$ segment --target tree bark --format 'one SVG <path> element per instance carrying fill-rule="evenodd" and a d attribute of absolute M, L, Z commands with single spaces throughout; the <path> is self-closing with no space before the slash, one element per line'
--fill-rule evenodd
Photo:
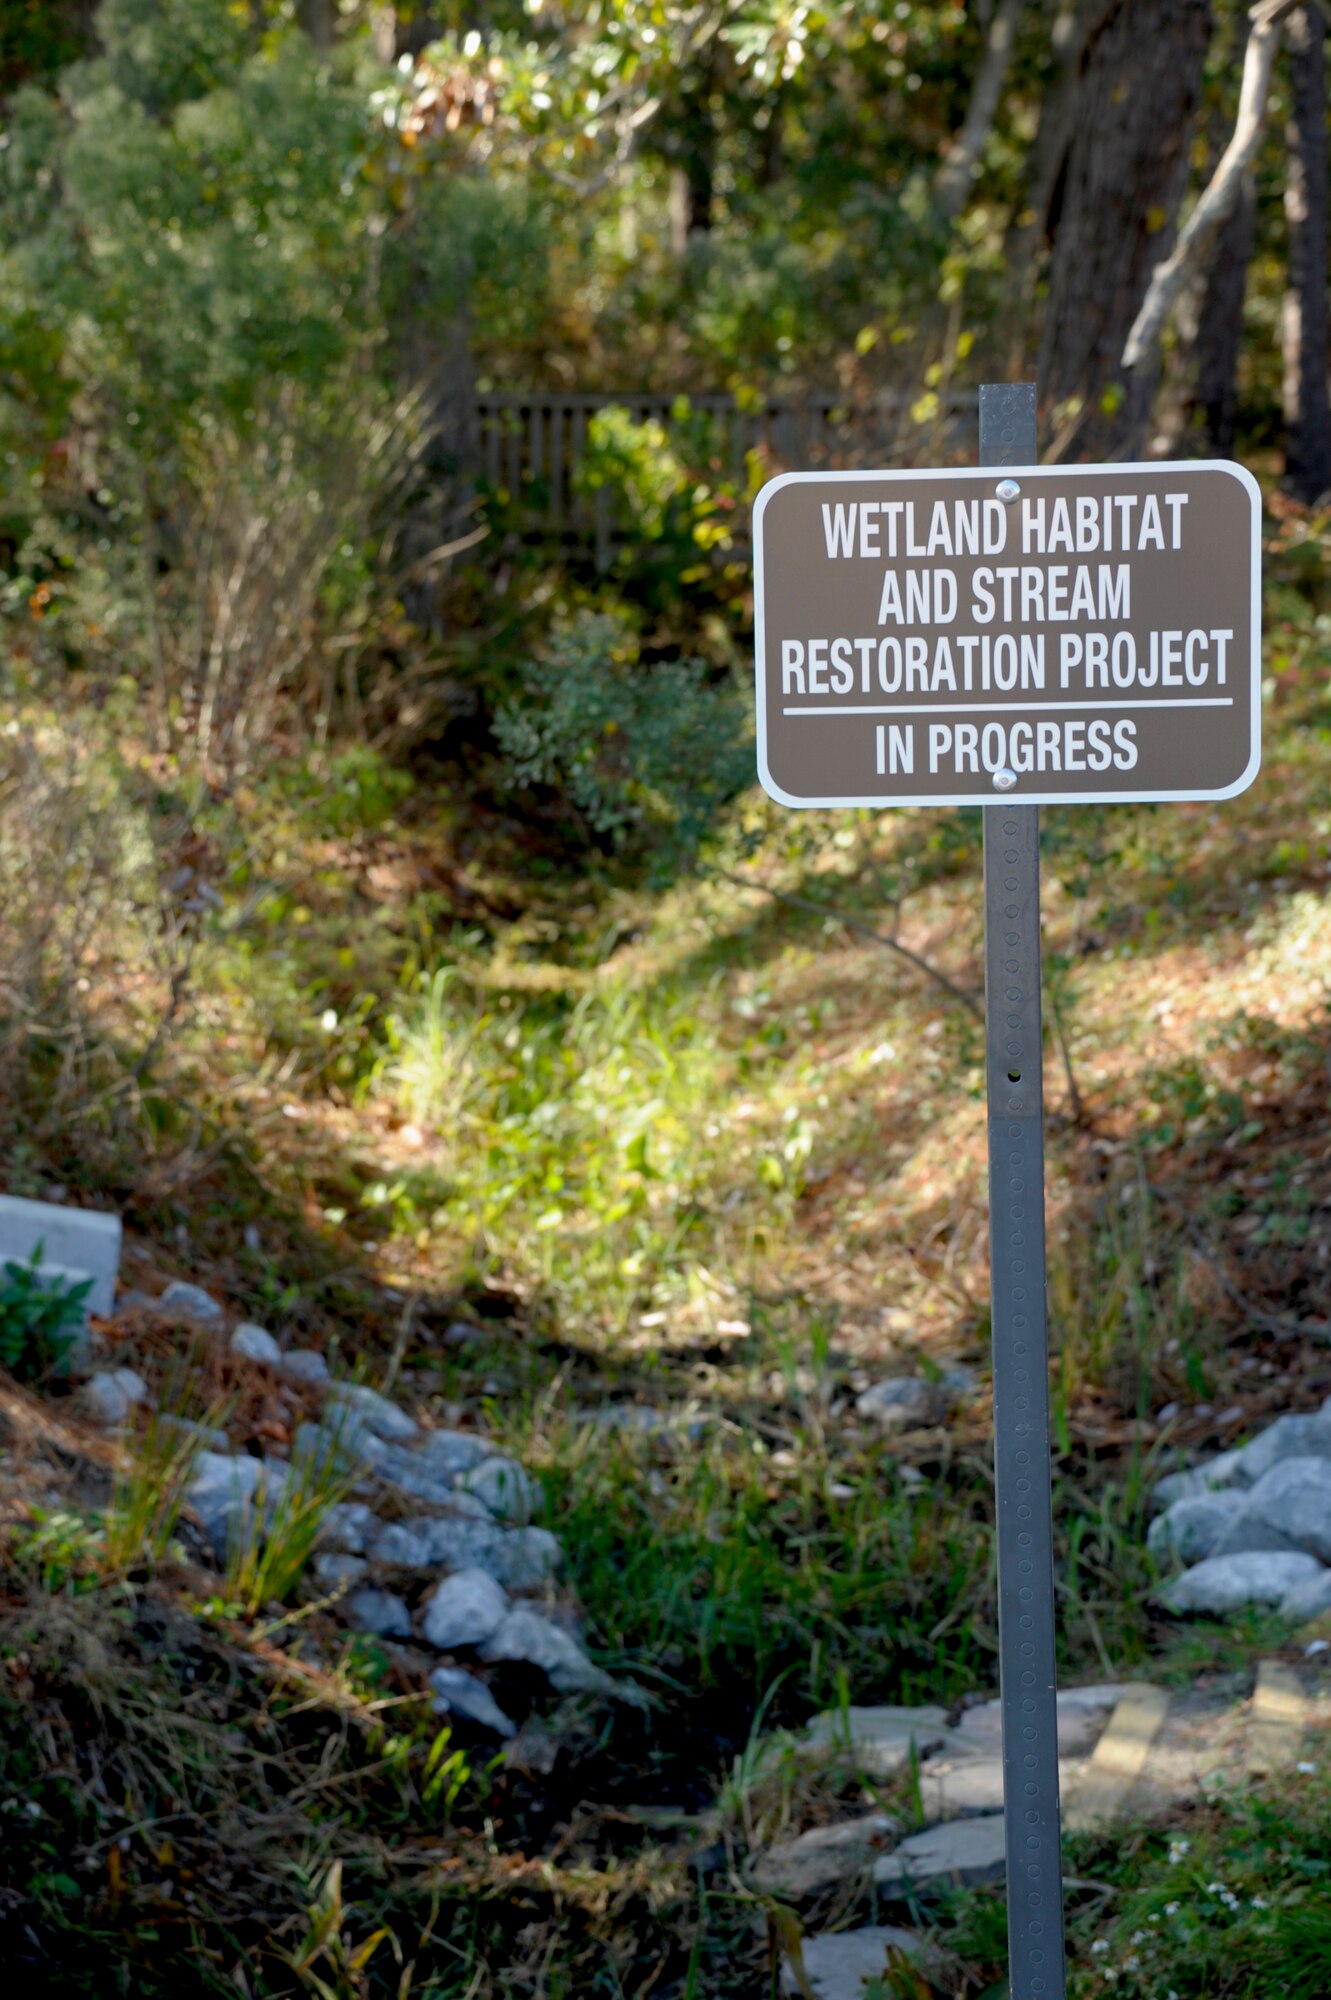
<path fill-rule="evenodd" d="M 1261 0 L 1250 11 L 1250 30 L 1244 55 L 1239 104 L 1232 137 L 1171 252 L 1154 269 L 1148 290 L 1126 341 L 1122 365 L 1133 376 L 1144 381 L 1154 380 L 1163 332 L 1170 316 L 1203 267 L 1218 234 L 1237 204 L 1245 179 L 1254 162 L 1263 134 L 1269 89 L 1282 21 L 1295 9 L 1300 0 Z"/>
<path fill-rule="evenodd" d="M 1022 0 L 1003 0 L 992 19 L 965 120 L 935 178 L 935 196 L 943 217 L 953 219 L 964 207 L 980 165 L 984 147 L 996 118 L 1013 53 Z"/>
<path fill-rule="evenodd" d="M 1328 208 L 1327 97 L 1324 17 L 1314 0 L 1291 15 L 1287 27 L 1290 54 L 1291 113 L 1287 126 L 1288 165 L 1284 200 L 1288 237 L 1288 283 L 1283 305 L 1284 410 L 1286 425 L 1286 486 L 1294 496 L 1311 505 L 1331 490 L 1331 401 L 1328 396 L 1327 228 Z"/>
<path fill-rule="evenodd" d="M 297 22 L 318 51 L 325 54 L 332 50 L 336 26 L 336 11 L 335 0 L 297 0 L 296 9 Z"/>
<path fill-rule="evenodd" d="M 1211 24 L 1210 0 L 1117 0 L 1094 30 L 1086 48 L 1061 214 L 1055 241 L 1039 368 L 1042 395 L 1057 414 L 1071 405 L 1076 413 L 1075 448 L 1080 455 L 1130 455 L 1142 448 L 1155 379 L 1153 370 L 1127 374 L 1122 352 L 1154 267 L 1171 241 L 1186 178 L 1188 137 L 1199 99 Z"/>
<path fill-rule="evenodd" d="M 1219 233 L 1198 308 L 1196 330 L 1192 346 L 1194 378 L 1189 398 L 1189 427 L 1194 448 L 1208 456 L 1232 457 L 1235 445 L 1238 396 L 1238 367 L 1242 343 L 1244 305 L 1256 223 L 1256 187 L 1251 175 L 1246 176 L 1233 211 Z"/>
<path fill-rule="evenodd" d="M 1024 213 L 1011 234 L 1008 253 L 1013 270 L 1029 273 L 1031 260 L 1041 244 L 1053 242 L 1068 156 L 1074 134 L 1083 59 L 1090 37 L 1109 10 L 1112 0 L 1060 0 L 1051 29 L 1047 80 L 1041 93 L 1039 119 L 1026 170 L 1027 196 Z"/>

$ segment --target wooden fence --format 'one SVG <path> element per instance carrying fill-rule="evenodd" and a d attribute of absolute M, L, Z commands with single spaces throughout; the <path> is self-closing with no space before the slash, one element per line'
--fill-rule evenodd
<path fill-rule="evenodd" d="M 480 470 L 490 493 L 503 499 L 524 534 L 594 547 L 599 565 L 606 568 L 620 532 L 607 488 L 589 494 L 575 476 L 586 454 L 589 422 L 598 410 L 620 406 L 637 422 L 654 419 L 669 433 L 689 432 L 691 463 L 701 433 L 704 460 L 713 480 L 732 480 L 744 487 L 748 453 L 757 451 L 771 472 L 974 461 L 977 425 L 975 393 L 958 392 L 938 397 L 925 415 L 916 397 L 883 394 L 858 405 L 829 393 L 795 399 L 772 397 L 753 407 L 740 407 L 731 395 L 707 394 L 690 397 L 639 393 L 567 394 L 486 392 L 476 398 Z M 747 541 L 748 523 L 736 523 L 736 540 Z"/>

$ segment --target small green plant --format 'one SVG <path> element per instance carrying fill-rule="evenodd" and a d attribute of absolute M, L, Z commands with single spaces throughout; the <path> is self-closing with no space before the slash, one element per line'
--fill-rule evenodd
<path fill-rule="evenodd" d="M 227 1597 L 252 1619 L 265 1604 L 285 1604 L 307 1569 L 329 1509 L 347 1496 L 353 1477 L 346 1457 L 335 1437 L 325 1451 L 298 1455 L 288 1468 L 285 1481 L 269 1510 L 261 1504 L 243 1507 L 228 1550 Z"/>
<path fill-rule="evenodd" d="M 70 1587 L 86 1589 L 94 1585 L 103 1554 L 103 1536 L 99 1525 L 68 1509 L 46 1510 L 33 1508 L 28 1526 L 16 1531 L 8 1549 L 16 1568 L 35 1574 L 47 1595 L 54 1595 Z"/>
<path fill-rule="evenodd" d="M 20 1381 L 30 1382 L 44 1379 L 60 1366 L 74 1346 L 83 1323 L 86 1302 L 93 1286 L 90 1279 L 72 1283 L 44 1269 L 41 1245 L 27 1263 L 6 1259 L 0 1284 L 0 1362 Z"/>
<path fill-rule="evenodd" d="M 436 1130 L 456 1132 L 476 1083 L 469 1031 L 452 1000 L 451 989 L 457 976 L 451 968 L 442 967 L 421 976 L 414 1004 L 404 1011 L 391 1013 L 385 1026 L 390 1053 L 380 1072 L 416 1120 Z"/>
<path fill-rule="evenodd" d="M 141 1437 L 126 1444 L 117 1467 L 112 1496 L 104 1521 L 104 1562 L 111 1571 L 126 1571 L 141 1565 L 151 1568 L 164 1556 L 175 1532 L 200 1446 L 197 1434 L 164 1416 L 154 1416 Z"/>
<path fill-rule="evenodd" d="M 383 1943 L 392 1941 L 390 1930 L 382 1926 L 357 1945 L 353 1944 L 345 1928 L 351 1911 L 343 1902 L 341 1860 L 330 1863 L 308 1908 L 308 1930 L 298 1950 L 287 1961 L 305 1989 L 323 2000 L 357 2000 L 367 1990 L 362 1974 Z"/>

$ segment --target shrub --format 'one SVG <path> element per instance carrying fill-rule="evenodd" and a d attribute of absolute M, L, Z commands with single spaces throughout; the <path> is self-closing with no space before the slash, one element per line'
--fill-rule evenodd
<path fill-rule="evenodd" d="M 494 728 L 515 785 L 552 787 L 566 800 L 591 835 L 611 848 L 625 848 L 651 834 L 657 864 L 681 863 L 696 851 L 722 805 L 749 784 L 752 767 L 751 721 L 734 679 L 718 676 L 702 661 L 688 658 L 645 666 L 639 660 L 636 642 L 622 619 L 584 612 L 557 634 L 547 654 L 526 666 L 523 693 L 500 708 Z"/>

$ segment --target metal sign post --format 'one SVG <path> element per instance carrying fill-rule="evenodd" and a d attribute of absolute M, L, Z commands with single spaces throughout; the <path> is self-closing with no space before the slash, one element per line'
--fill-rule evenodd
<path fill-rule="evenodd" d="M 1013 801 L 983 807 L 987 1074 L 993 1375 L 1000 1660 L 1011 2000 L 1063 2000 L 1065 1988 L 1055 1661 L 1053 1541 L 1047 1335 L 1039 875 L 1039 807 Z M 1023 468 L 1037 459 L 1035 388 L 988 386 L 980 390 L 980 462 L 987 468 Z"/>
<path fill-rule="evenodd" d="M 1045 1249 L 1038 819 L 1040 805 L 1232 798 L 1253 781 L 1260 764 L 1260 492 L 1248 471 L 1229 462 L 1038 467 L 1034 386 L 1027 385 L 980 388 L 980 468 L 781 475 L 763 488 L 754 513 L 758 776 L 771 797 L 788 807 L 982 806 L 984 823 L 987 1073 L 999 1623 L 1011 2000 L 1064 2000 Z"/>

